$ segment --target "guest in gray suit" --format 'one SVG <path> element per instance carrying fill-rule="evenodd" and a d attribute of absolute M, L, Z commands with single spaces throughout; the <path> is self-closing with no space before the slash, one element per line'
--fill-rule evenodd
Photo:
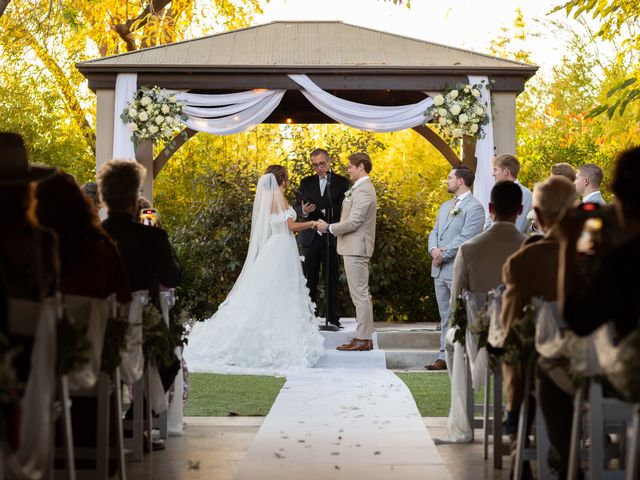
<path fill-rule="evenodd" d="M 471 238 L 482 232 L 485 216 L 484 209 L 477 199 L 472 196 L 470 189 L 476 176 L 469 168 L 463 166 L 453 167 L 447 178 L 447 192 L 454 195 L 454 199 L 444 202 L 440 207 L 434 227 L 429 236 L 428 247 L 432 260 L 431 274 L 434 279 L 436 295 L 441 322 L 441 333 L 439 358 L 432 364 L 425 366 L 429 370 L 446 370 L 444 341 L 448 326 L 453 268 L 454 259 L 460 245 Z"/>
<path fill-rule="evenodd" d="M 576 193 L 582 197 L 582 203 L 594 203 L 602 206 L 607 205 L 600 192 L 600 188 L 603 178 L 603 170 L 598 166 L 594 164 L 585 164 L 578 169 L 574 183 L 576 187 Z"/>
<path fill-rule="evenodd" d="M 521 166 L 519 160 L 514 156 L 510 154 L 502 154 L 493 159 L 493 175 L 496 182 L 505 181 L 511 181 L 518 185 L 522 191 L 522 211 L 518 216 L 515 223 L 517 229 L 524 234 L 528 233 L 530 225 L 527 215 L 532 209 L 532 192 L 520 183 L 517 179 Z M 491 223 L 491 218 L 487 215 L 484 229 L 487 230 Z"/>

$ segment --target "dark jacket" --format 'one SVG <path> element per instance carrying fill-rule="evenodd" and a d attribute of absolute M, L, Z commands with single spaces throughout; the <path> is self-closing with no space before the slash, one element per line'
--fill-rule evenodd
<path fill-rule="evenodd" d="M 128 275 L 131 291 L 149 290 L 152 299 L 156 299 L 160 284 L 166 287 L 177 287 L 181 281 L 182 270 L 174 251 L 169 242 L 167 233 L 159 228 L 143 225 L 135 221 L 132 215 L 121 212 L 113 212 L 103 223 L 104 228 L 116 243 L 119 249 Z"/>
<path fill-rule="evenodd" d="M 313 175 L 306 177 L 301 181 L 296 197 L 295 209 L 299 220 L 312 221 L 321 219 L 330 223 L 339 222 L 344 194 L 350 187 L 350 183 L 348 179 L 333 172 L 328 172 L 328 188 L 325 188 L 324 195 L 321 195 L 319 179 L 318 175 Z M 306 247 L 310 245 L 317 232 L 311 229 L 300 232 L 298 240 L 302 247 Z M 311 200 L 316 206 L 316 210 L 303 218 L 302 205 L 302 200 L 306 201 Z M 331 217 L 331 210 L 333 210 L 333 217 Z M 322 210 L 325 210 L 325 215 L 322 214 Z"/>

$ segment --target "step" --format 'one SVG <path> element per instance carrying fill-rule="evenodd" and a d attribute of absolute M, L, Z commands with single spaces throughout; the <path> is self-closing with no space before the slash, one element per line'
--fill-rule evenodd
<path fill-rule="evenodd" d="M 421 329 L 415 330 L 394 330 L 376 331 L 378 348 L 385 350 L 394 349 L 417 349 L 430 350 L 439 349 L 440 343 L 440 331 Z"/>
<path fill-rule="evenodd" d="M 324 348 L 328 350 L 334 350 L 337 346 L 347 344 L 353 339 L 355 335 L 355 331 L 348 331 L 345 329 L 337 332 L 325 331 L 320 331 L 321 335 L 325 338 L 324 344 Z M 378 348 L 377 333 L 373 332 L 372 339 L 374 343 L 374 348 Z"/>
<path fill-rule="evenodd" d="M 325 350 L 324 354 L 315 366 L 315 368 L 332 368 L 369 369 L 373 368 L 386 369 L 385 352 L 380 350 L 362 351 L 347 352 L 334 350 Z"/>
<path fill-rule="evenodd" d="M 402 349 L 384 350 L 386 360 L 387 368 L 396 370 L 403 369 L 423 369 L 425 365 L 433 363 L 438 357 L 439 349 L 433 349 L 429 350 L 421 349 Z"/>

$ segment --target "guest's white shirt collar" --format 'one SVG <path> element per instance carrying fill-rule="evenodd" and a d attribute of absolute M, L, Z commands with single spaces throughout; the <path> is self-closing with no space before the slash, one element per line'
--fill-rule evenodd
<path fill-rule="evenodd" d="M 369 176 L 368 175 L 364 175 L 366 176 L 359 178 L 361 179 L 356 180 L 351 188 L 354 189 L 359 185 L 369 178 Z"/>
<path fill-rule="evenodd" d="M 600 191 L 599 190 L 590 193 L 584 196 L 582 200 L 583 203 L 587 203 L 594 197 L 600 195 Z"/>
<path fill-rule="evenodd" d="M 458 203 L 465 199 L 467 197 L 471 195 L 471 191 L 467 191 L 462 194 L 456 197 L 454 197 L 454 201 L 458 200 L 457 201 Z"/>

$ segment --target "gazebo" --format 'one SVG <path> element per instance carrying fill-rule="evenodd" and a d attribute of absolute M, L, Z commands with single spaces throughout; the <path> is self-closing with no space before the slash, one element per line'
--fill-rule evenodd
<path fill-rule="evenodd" d="M 281 101 L 263 123 L 337 123 L 334 119 L 319 110 L 304 97 L 302 87 L 290 78 L 289 74 L 305 74 L 322 90 L 340 98 L 368 105 L 393 106 L 413 104 L 459 83 L 469 83 L 469 75 L 486 77 L 490 83 L 492 118 L 493 153 L 515 153 L 516 97 L 524 88 L 524 83 L 538 71 L 536 66 L 335 21 L 278 21 L 267 24 L 78 63 L 77 68 L 89 80 L 89 88 L 97 94 L 97 119 L 96 162 L 98 167 L 114 156 L 114 133 L 121 112 L 116 109 L 116 83 L 118 75 L 135 73 L 137 84 L 193 93 L 222 94 L 258 89 L 285 90 Z M 136 157 L 149 171 L 143 189 L 147 198 L 153 198 L 153 180 L 174 152 L 196 131 L 188 127 L 183 134 L 176 136 L 176 148 L 162 152 L 154 159 L 152 143 L 142 143 L 136 150 Z M 462 161 L 475 170 L 474 146 L 466 150 L 462 160 L 433 130 L 423 124 L 411 127 L 439 150 L 449 163 L 456 165 Z"/>

